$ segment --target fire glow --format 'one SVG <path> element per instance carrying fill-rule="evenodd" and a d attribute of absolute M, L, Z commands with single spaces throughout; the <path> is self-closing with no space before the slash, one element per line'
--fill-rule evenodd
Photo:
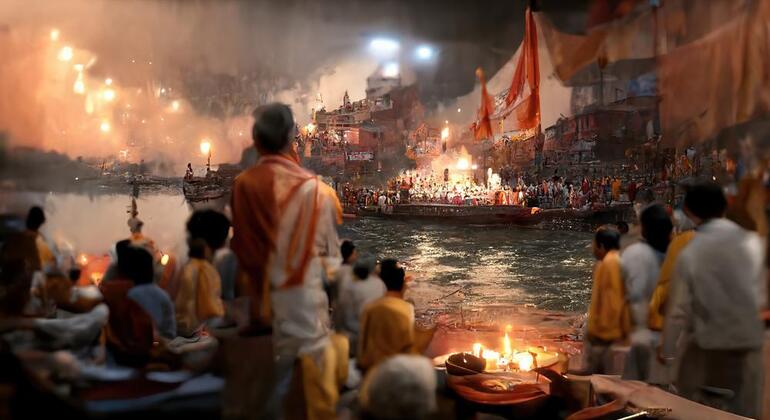
<path fill-rule="evenodd" d="M 490 348 L 486 348 L 480 343 L 473 343 L 471 354 L 485 360 L 486 364 L 485 371 L 508 371 L 513 370 L 521 372 L 527 372 L 539 367 L 543 367 L 552 365 L 558 362 L 558 353 L 546 351 L 544 347 L 528 347 L 525 349 L 517 349 L 513 347 L 509 334 L 508 334 L 512 327 L 508 326 L 502 340 L 502 352 Z"/>

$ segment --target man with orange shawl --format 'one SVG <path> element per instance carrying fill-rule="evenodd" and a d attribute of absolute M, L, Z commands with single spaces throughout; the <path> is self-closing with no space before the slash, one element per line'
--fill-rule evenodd
<path fill-rule="evenodd" d="M 234 233 L 231 244 L 242 268 L 249 277 L 252 290 L 252 316 L 254 321 L 264 322 L 271 316 L 273 346 L 276 358 L 277 391 L 279 400 L 286 391 L 295 361 L 300 373 L 309 417 L 333 418 L 338 390 L 336 386 L 347 374 L 347 361 L 340 361 L 336 356 L 348 354 L 347 342 L 330 335 L 328 311 L 329 303 L 324 288 L 324 279 L 333 279 L 333 272 L 341 262 L 336 225 L 341 223 L 341 207 L 334 191 L 310 172 L 300 167 L 291 140 L 294 136 L 295 125 L 290 108 L 282 104 L 272 104 L 257 109 L 252 133 L 260 158 L 256 165 L 246 170 L 236 178 L 233 188 L 232 209 Z"/>

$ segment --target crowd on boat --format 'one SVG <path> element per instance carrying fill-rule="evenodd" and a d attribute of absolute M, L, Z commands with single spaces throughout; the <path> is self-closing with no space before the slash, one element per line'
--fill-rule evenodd
<path fill-rule="evenodd" d="M 503 179 L 495 174 L 489 177 L 490 181 L 482 183 L 475 179 L 466 178 L 461 180 L 451 181 L 431 174 L 407 173 L 390 180 L 385 188 L 352 188 L 346 185 L 341 192 L 341 200 L 350 208 L 362 206 L 376 206 L 384 209 L 397 204 L 442 204 L 462 206 L 475 205 L 506 205 L 545 208 L 589 209 L 599 206 L 633 202 L 639 190 L 652 187 L 652 183 L 627 177 L 611 176 L 567 180 L 563 177 L 555 176 L 537 181 L 519 176 Z"/>
<path fill-rule="evenodd" d="M 111 246 L 108 268 L 97 276 L 82 276 L 83 262 L 58 253 L 40 233 L 46 219 L 43 207 L 30 208 L 25 229 L 8 237 L 0 251 L 0 379 L 25 404 L 9 404 L 13 418 L 39 418 L 53 414 L 67 418 L 82 415 L 83 407 L 61 393 L 61 388 L 80 386 L 99 371 L 119 368 L 143 375 L 153 371 L 226 372 L 231 365 L 242 382 L 228 384 L 227 393 L 241 392 L 253 415 L 262 418 L 426 418 L 437 410 L 436 373 L 430 360 L 422 356 L 436 330 L 417 327 L 413 305 L 403 298 L 408 285 L 405 269 L 397 260 L 357 254 L 355 243 L 340 240 L 336 228 L 343 218 L 335 191 L 299 165 L 289 143 L 294 121 L 287 105 L 272 104 L 255 112 L 255 145 L 263 158 L 236 178 L 229 216 L 214 210 L 197 210 L 186 223 L 188 256 L 176 259 L 162 253 L 145 233 L 137 211 L 131 214 L 126 237 Z M 755 183 L 743 189 L 726 219 L 727 202 L 720 186 L 709 182 L 691 185 L 684 201 L 684 218 L 674 219 L 660 203 L 640 201 L 638 232 L 605 227 L 596 231 L 593 249 L 597 259 L 585 335 L 585 373 L 611 373 L 617 349 L 630 345 L 622 375 L 665 387 L 687 398 L 755 418 L 762 400 L 764 326 L 760 315 L 767 305 L 766 225 L 755 210 L 740 203 L 761 204 Z M 132 380 L 91 395 L 128 402 L 169 386 Z M 256 347 L 239 353 L 222 342 L 237 337 L 260 338 Z M 410 187 L 393 195 L 409 197 L 418 181 L 401 179 L 398 185 Z M 543 182 L 543 196 L 550 192 L 559 181 Z"/>

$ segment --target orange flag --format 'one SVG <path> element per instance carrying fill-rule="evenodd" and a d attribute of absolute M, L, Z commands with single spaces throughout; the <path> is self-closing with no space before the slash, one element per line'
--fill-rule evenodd
<path fill-rule="evenodd" d="M 515 126 L 520 130 L 536 128 L 540 122 L 540 109 L 539 86 L 540 79 L 537 34 L 537 28 L 531 10 L 527 8 L 525 22 L 525 31 L 519 58 L 508 94 L 506 98 L 506 105 L 509 109 L 505 111 L 505 115 L 512 113 L 515 120 Z M 525 84 L 528 88 L 528 93 L 525 89 Z"/>
<path fill-rule="evenodd" d="M 491 120 L 491 116 L 494 111 L 494 100 L 489 96 L 486 85 L 486 82 L 483 70 L 479 67 L 476 71 L 476 74 L 480 81 L 481 85 L 481 104 L 478 113 L 478 121 L 473 125 L 474 136 L 475 140 L 479 141 L 492 138 L 493 134 Z"/>

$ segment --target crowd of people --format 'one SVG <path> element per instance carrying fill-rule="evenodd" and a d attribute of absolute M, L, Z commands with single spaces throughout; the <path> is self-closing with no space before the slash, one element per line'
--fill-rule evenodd
<path fill-rule="evenodd" d="M 547 208 L 589 209 L 595 206 L 606 206 L 615 203 L 628 203 L 634 201 L 639 190 L 643 188 L 649 188 L 646 183 L 628 178 L 624 180 L 617 176 L 611 177 L 583 178 L 572 182 L 556 176 L 536 182 L 518 176 L 502 179 L 495 174 L 490 175 L 488 183 L 480 183 L 475 179 L 465 179 L 452 182 L 446 176 L 442 178 L 432 173 L 422 175 L 415 172 L 398 177 L 389 181 L 386 188 L 362 188 L 356 189 L 346 186 L 341 193 L 341 199 L 348 207 L 375 206 L 382 208 L 404 203 L 428 204 L 475 205 L 506 205 Z"/>
<path fill-rule="evenodd" d="M 355 418 L 423 418 L 436 410 L 436 377 L 431 361 L 422 356 L 435 331 L 416 326 L 414 308 L 403 296 L 408 285 L 404 267 L 397 260 L 360 254 L 352 241 L 341 241 L 336 230 L 343 216 L 336 192 L 300 165 L 291 145 L 294 122 L 289 107 L 276 104 L 257 109 L 253 133 L 260 160 L 235 179 L 230 217 L 215 210 L 196 210 L 187 222 L 188 256 L 178 264 L 159 252 L 135 212 L 128 221 L 129 235 L 112 246 L 110 265 L 98 284 L 80 284 L 77 262 L 55 254 L 39 233 L 45 221 L 44 208 L 30 209 L 25 230 L 9 237 L 0 252 L 0 381 L 14 384 L 23 404 L 11 405 L 14 418 L 41 418 L 44 414 L 75 415 L 79 409 L 54 395 L 52 384 L 27 373 L 23 363 L 42 360 L 56 381 L 78 381 L 77 372 L 88 366 L 129 367 L 145 371 L 186 369 L 198 372 L 214 370 L 223 331 L 246 337 L 269 337 L 269 357 L 244 361 L 265 370 L 251 380 L 265 385 L 248 398 L 262 418 L 336 418 L 342 409 Z M 647 193 L 638 196 L 639 231 L 605 227 L 596 231 L 593 248 L 597 261 L 585 335 L 585 370 L 589 373 L 610 373 L 617 347 L 631 344 L 622 371 L 625 378 L 641 380 L 670 389 L 685 397 L 753 418 L 759 414 L 762 391 L 764 325 L 760 315 L 767 305 L 766 224 L 751 207 L 734 207 L 726 219 L 727 202 L 720 186 L 710 183 L 692 184 L 684 201 L 684 216 L 673 217 Z M 401 179 L 397 185 L 409 187 L 391 195 L 376 193 L 366 200 L 415 199 L 432 180 Z M 633 195 L 617 179 L 580 183 L 580 189 L 607 188 L 608 196 Z M 556 198 L 564 180 L 552 179 L 532 187 Z M 742 189 L 736 203 L 765 203 L 757 198 L 755 184 Z M 247 309 L 239 312 L 237 298 L 248 302 Z"/>
<path fill-rule="evenodd" d="M 765 338 L 763 317 L 767 321 L 768 283 L 765 240 L 767 232 L 763 209 L 764 186 L 760 178 L 745 178 L 734 206 L 729 211 L 722 187 L 712 182 L 695 183 L 687 188 L 682 214 L 672 218 L 662 204 L 642 202 L 638 207 L 640 224 L 637 232 L 622 233 L 627 226 L 605 226 L 596 231 L 592 249 L 598 261 L 594 270 L 593 286 L 585 337 L 584 357 L 588 373 L 622 373 L 624 378 L 645 381 L 677 393 L 683 397 L 748 417 L 757 418 L 762 412 L 764 367 L 762 350 Z M 614 355 L 619 347 L 630 345 L 623 367 L 614 366 Z"/>
<path fill-rule="evenodd" d="M 196 210 L 187 222 L 188 257 L 177 260 L 159 252 L 154 242 L 143 233 L 143 223 L 135 211 L 128 222 L 127 237 L 112 246 L 109 268 L 97 284 L 79 282 L 78 261 L 55 254 L 39 232 L 46 219 L 42 207 L 30 209 L 25 230 L 7 238 L 0 251 L 0 382 L 14 384 L 22 402 L 57 400 L 53 405 L 20 404 L 11 406 L 12 418 L 41 418 L 45 414 L 76 416 L 81 408 L 55 396 L 53 383 L 41 383 L 23 367 L 41 354 L 54 382 L 80 380 L 77 374 L 92 367 L 131 368 L 142 371 L 187 369 L 196 372 L 212 371 L 217 365 L 220 339 L 234 333 L 242 337 L 268 337 L 272 347 L 266 359 L 247 361 L 266 369 L 251 381 L 267 392 L 247 398 L 259 410 L 259 418 L 336 418 L 342 390 L 359 397 L 345 407 L 356 416 L 375 418 L 422 417 L 435 408 L 436 382 L 431 361 L 421 355 L 433 333 L 415 326 L 414 307 L 403 298 L 407 286 L 404 268 L 395 260 L 359 255 L 352 241 L 340 242 L 336 231 L 342 215 L 335 191 L 299 165 L 289 145 L 294 122 L 288 106 L 275 104 L 260 109 L 254 128 L 256 145 L 262 157 L 259 163 L 243 172 L 234 183 L 230 218 L 215 210 Z M 381 397 L 392 394 L 394 382 L 411 388 L 413 394 L 395 401 Z M 238 310 L 237 299 L 246 299 L 248 309 Z"/>

